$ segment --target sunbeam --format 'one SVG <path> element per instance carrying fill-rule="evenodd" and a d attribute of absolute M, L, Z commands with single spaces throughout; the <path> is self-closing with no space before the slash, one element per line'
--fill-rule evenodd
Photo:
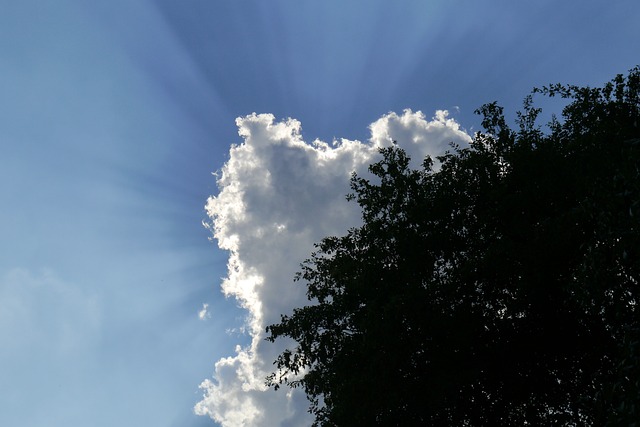
<path fill-rule="evenodd" d="M 351 169 L 364 171 L 377 146 L 389 145 L 393 136 L 422 142 L 410 146 L 417 157 L 442 151 L 449 138 L 464 142 L 479 123 L 472 110 L 494 99 L 515 110 L 532 87 L 558 81 L 597 85 L 637 64 L 640 5 L 634 1 L 587 1 L 579 7 L 545 0 L 527 5 L 505 2 L 355 0 L 347 2 L 156 0 L 93 2 L 24 0 L 5 4 L 0 15 L 0 234 L 4 243 L 0 261 L 0 375 L 8 398 L 0 401 L 0 426 L 204 426 L 215 422 L 193 412 L 202 395 L 197 384 L 210 377 L 205 391 L 224 402 L 251 401 L 256 414 L 263 410 L 258 373 L 271 363 L 251 326 L 260 315 L 275 316 L 303 294 L 291 285 L 297 263 L 309 255 L 310 245 L 324 233 L 340 233 L 353 222 L 353 205 L 343 204 Z M 242 234 L 222 237 L 256 242 L 237 258 L 203 224 L 214 211 L 205 209 L 207 198 L 225 193 L 231 202 L 248 199 L 258 228 L 247 222 Z M 250 258 L 252 268 L 237 274 L 249 279 L 264 270 L 282 282 L 281 292 L 268 295 L 256 286 L 255 301 L 233 287 L 232 272 Z M 280 412 L 268 419 L 304 424 L 304 397 L 268 395 Z M 224 408 L 208 400 L 199 411 L 227 421 L 244 410 L 232 405 Z M 241 394 L 233 368 L 247 367 L 245 357 L 261 369 L 244 371 L 251 399 Z M 248 149 L 262 140 L 261 157 Z M 249 291 L 257 284 L 243 281 Z"/>

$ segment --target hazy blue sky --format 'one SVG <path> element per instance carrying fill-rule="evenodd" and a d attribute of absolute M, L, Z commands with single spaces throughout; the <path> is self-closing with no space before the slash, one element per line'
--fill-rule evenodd
<path fill-rule="evenodd" d="M 0 0 L 0 401 L 0 426 L 188 427 L 216 425 L 209 417 L 194 415 L 194 407 L 204 396 L 198 385 L 209 377 L 208 395 L 199 408 L 231 426 L 242 422 L 236 411 L 259 414 L 244 419 L 257 425 L 305 423 L 296 415 L 305 402 L 295 401 L 285 415 L 271 414 L 268 422 L 257 390 L 248 407 L 221 407 L 238 387 L 223 384 L 224 362 L 214 375 L 214 364 L 226 356 L 230 367 L 246 354 L 268 364 L 268 355 L 251 347 L 254 327 L 283 307 L 271 304 L 267 284 L 258 290 L 261 318 L 246 299 L 244 310 L 220 291 L 229 258 L 201 223 L 209 220 L 204 204 L 220 190 L 212 173 L 226 167 L 226 180 L 219 185 L 229 193 L 210 206 L 210 214 L 233 216 L 234 205 L 253 209 L 237 233 L 225 228 L 219 236 L 264 244 L 272 259 L 249 251 L 239 262 L 265 281 L 287 276 L 306 255 L 306 239 L 285 265 L 273 264 L 287 241 L 264 229 L 310 231 L 295 221 L 328 206 L 341 213 L 342 171 L 362 168 L 370 150 L 389 136 L 413 135 L 426 143 L 422 154 L 438 148 L 442 138 L 461 138 L 479 128 L 472 110 L 493 99 L 514 110 L 532 87 L 554 82 L 598 85 L 640 63 L 640 3 L 635 0 L 566 2 L 358 0 L 348 1 L 182 0 L 91 1 Z M 303 145 L 318 138 L 329 143 L 334 139 L 360 140 L 365 144 L 345 144 L 328 157 Z M 349 214 L 320 213 L 318 233 L 341 228 Z M 268 189 L 253 178 L 263 172 L 272 177 Z M 229 151 L 231 144 L 243 144 L 254 151 Z M 294 122 L 279 123 L 289 116 L 301 122 L 300 132 Z M 278 295 L 285 307 L 297 298 Z M 267 260 L 278 274 L 260 269 Z M 235 121 L 254 112 L 276 116 L 253 116 Z M 229 285 L 226 292 L 244 298 Z"/>

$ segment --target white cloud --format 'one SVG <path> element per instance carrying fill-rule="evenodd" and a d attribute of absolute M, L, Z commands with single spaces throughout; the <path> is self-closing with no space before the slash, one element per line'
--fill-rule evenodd
<path fill-rule="evenodd" d="M 368 143 L 343 139 L 330 145 L 319 140 L 309 144 L 301 139 L 301 124 L 292 118 L 278 123 L 271 114 L 251 115 L 236 120 L 243 143 L 230 149 L 230 155 L 218 179 L 219 194 L 209 199 L 206 208 L 212 222 L 212 230 L 220 248 L 229 251 L 228 274 L 222 285 L 223 294 L 236 298 L 247 311 L 247 329 L 252 341 L 247 347 L 237 346 L 235 355 L 219 360 L 215 365 L 214 379 L 203 381 L 204 398 L 194 407 L 197 414 L 209 416 L 226 427 L 241 426 L 297 426 L 310 425 L 306 399 L 300 390 L 274 392 L 265 388 L 264 379 L 271 372 L 273 359 L 283 350 L 283 343 L 272 344 L 265 341 L 265 326 L 279 321 L 281 313 L 289 313 L 292 308 L 307 303 L 303 284 L 292 282 L 301 261 L 311 254 L 313 243 L 328 235 L 343 235 L 348 228 L 360 224 L 360 213 L 356 204 L 347 202 L 344 197 L 349 191 L 349 176 L 354 171 L 364 175 L 368 165 L 378 157 L 378 147 L 390 145 L 394 139 L 413 156 L 415 165 L 419 165 L 426 154 L 440 155 L 451 141 L 464 144 L 471 140 L 444 111 L 438 111 L 434 119 L 429 122 L 422 113 L 405 110 L 402 115 L 391 113 L 384 116 L 370 126 L 372 137 Z"/>
<path fill-rule="evenodd" d="M 435 156 L 443 154 L 449 148 L 452 141 L 463 145 L 470 142 L 470 137 L 462 131 L 458 123 L 450 117 L 447 110 L 437 110 L 432 120 L 428 121 L 421 111 L 413 112 L 407 108 L 400 117 L 395 113 L 389 113 L 370 125 L 372 136 L 371 141 L 378 146 L 385 146 L 395 140 L 409 155 L 416 166 L 420 165 L 425 156 L 430 155 L 435 161 Z"/>
<path fill-rule="evenodd" d="M 205 320 L 211 317 L 211 316 L 208 310 L 209 304 L 205 303 L 203 303 L 202 308 L 198 313 L 198 318 L 201 320 Z"/>

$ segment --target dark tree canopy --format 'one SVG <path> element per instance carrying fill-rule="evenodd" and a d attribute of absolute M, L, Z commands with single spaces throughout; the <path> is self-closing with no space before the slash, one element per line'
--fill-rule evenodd
<path fill-rule="evenodd" d="M 383 160 L 370 166 L 376 182 L 353 176 L 351 196 L 362 208 L 363 225 L 342 237 L 328 237 L 321 241 L 298 275 L 312 304 L 297 309 L 267 329 L 270 341 L 290 336 L 297 344 L 275 360 L 276 370 L 266 381 L 271 386 L 303 387 L 318 425 L 337 426 L 402 425 L 461 425 L 484 426 L 541 425 L 629 425 L 640 420 L 640 270 L 640 68 L 636 68 L 600 88 L 553 85 L 536 90 L 526 98 L 515 129 L 508 128 L 501 108 L 493 102 L 480 108 L 485 132 L 477 132 L 469 148 L 454 147 L 435 163 L 427 157 L 421 170 L 410 169 L 408 156 L 398 147 L 382 149 Z M 537 125 L 533 96 L 558 96 L 568 99 L 560 120 L 552 119 L 547 132 Z"/>

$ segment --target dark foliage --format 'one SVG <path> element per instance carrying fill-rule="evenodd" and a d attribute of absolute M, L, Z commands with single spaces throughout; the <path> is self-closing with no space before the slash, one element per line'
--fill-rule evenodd
<path fill-rule="evenodd" d="M 456 148 L 438 159 L 438 167 L 428 158 L 421 170 L 411 170 L 406 154 L 397 147 L 382 149 L 383 159 L 369 168 L 378 179 L 375 183 L 354 175 L 351 196 L 362 207 L 363 227 L 351 229 L 346 236 L 325 238 L 297 276 L 307 285 L 311 305 L 299 308 L 267 328 L 269 341 L 291 336 L 298 346 L 282 353 L 275 362 L 277 370 L 267 379 L 268 385 L 302 387 L 309 398 L 317 426 L 438 425 L 508 426 L 519 425 L 630 425 L 640 419 L 640 287 L 640 233 L 640 69 L 636 68 L 601 88 L 554 85 L 536 90 L 526 99 L 515 130 L 508 128 L 501 108 L 494 103 L 481 107 L 485 132 L 476 134 L 470 148 Z M 533 107 L 533 96 L 559 96 L 569 99 L 560 120 L 552 119 L 547 133 L 535 124 L 540 110 Z"/>

